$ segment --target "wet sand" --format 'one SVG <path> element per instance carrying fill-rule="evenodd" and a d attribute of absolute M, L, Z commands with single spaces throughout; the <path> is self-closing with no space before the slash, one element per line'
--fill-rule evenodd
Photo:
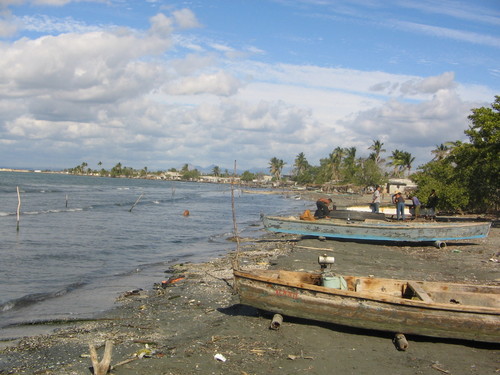
<path fill-rule="evenodd" d="M 158 285 L 149 290 L 124 295 L 117 301 L 118 307 L 96 320 L 62 325 L 52 334 L 26 338 L 0 351 L 0 374 L 89 374 L 90 363 L 88 344 L 95 345 L 102 357 L 105 340 L 111 340 L 114 344 L 112 359 L 113 374 L 239 374 L 376 374 L 498 374 L 500 370 L 500 345 L 412 336 L 407 336 L 409 347 L 406 351 L 397 351 L 392 342 L 393 334 L 351 328 L 287 317 L 279 330 L 269 330 L 270 317 L 251 307 L 240 305 L 232 286 L 231 260 L 236 256 L 234 252 L 225 257 L 201 264 L 179 264 L 165 275 L 177 275 L 181 279 L 165 288 Z M 449 244 L 441 250 L 431 246 L 326 240 L 267 233 L 255 242 L 241 242 L 239 259 L 241 267 L 281 268 L 299 270 L 318 270 L 317 255 L 327 254 L 336 258 L 335 270 L 340 273 L 386 277 L 496 284 L 500 284 L 500 228 L 492 228 L 488 238 Z M 214 359 L 217 354 L 221 354 L 226 361 Z"/>

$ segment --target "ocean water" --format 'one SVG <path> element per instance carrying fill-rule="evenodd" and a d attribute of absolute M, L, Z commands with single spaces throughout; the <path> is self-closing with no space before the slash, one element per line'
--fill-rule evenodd
<path fill-rule="evenodd" d="M 151 289 L 154 284 L 168 277 L 165 272 L 171 264 L 182 262 L 201 262 L 220 256 L 236 248 L 235 243 L 227 240 L 233 233 L 231 185 L 131 179 L 118 179 L 58 174 L 0 172 L 0 340 L 26 334 L 26 329 L 20 333 L 14 328 L 24 323 L 56 320 L 90 318 L 113 307 L 118 296 L 125 291 L 138 288 Z M 264 232 L 259 218 L 261 213 L 294 214 L 310 207 L 312 203 L 280 195 L 248 194 L 234 188 L 234 200 L 236 221 L 240 237 L 258 237 Z M 17 230 L 17 211 L 18 201 L 16 187 L 20 188 L 21 200 L 19 230 Z M 185 210 L 191 211 L 189 217 L 182 216 Z"/>

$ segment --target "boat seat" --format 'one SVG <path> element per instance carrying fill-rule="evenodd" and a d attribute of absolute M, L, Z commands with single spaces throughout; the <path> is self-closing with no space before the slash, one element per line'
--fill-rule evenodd
<path fill-rule="evenodd" d="M 413 291 L 415 295 L 419 297 L 422 301 L 430 303 L 431 303 L 435 302 L 433 300 L 421 286 L 415 282 L 411 281 L 410 280 L 407 284 L 409 288 Z"/>

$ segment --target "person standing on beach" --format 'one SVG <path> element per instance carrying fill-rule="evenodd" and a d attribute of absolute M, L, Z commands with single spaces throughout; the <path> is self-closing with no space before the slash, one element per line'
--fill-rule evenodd
<path fill-rule="evenodd" d="M 428 210 L 428 216 L 432 217 L 430 218 L 435 218 L 436 214 L 436 209 L 438 202 L 439 199 L 434 189 L 432 189 L 427 201 L 426 207 Z"/>
<path fill-rule="evenodd" d="M 372 196 L 372 202 L 371 209 L 372 207 L 372 212 L 377 213 L 379 213 L 379 211 L 381 200 L 381 191 L 380 193 L 381 187 L 378 185 L 377 185 L 374 192 Z"/>
<path fill-rule="evenodd" d="M 395 195 L 396 210 L 397 216 L 397 220 L 405 220 L 405 215 L 404 211 L 405 205 L 405 200 L 401 193 L 398 190 Z"/>
<path fill-rule="evenodd" d="M 317 209 L 314 215 L 316 219 L 328 218 L 330 213 L 330 209 L 329 207 L 332 203 L 332 199 L 330 198 L 321 198 L 316 201 Z"/>
<path fill-rule="evenodd" d="M 410 197 L 409 197 L 412 201 L 412 207 L 414 211 L 414 219 L 417 219 L 420 214 L 420 210 L 421 204 L 418 198 L 414 195 L 410 195 Z"/>

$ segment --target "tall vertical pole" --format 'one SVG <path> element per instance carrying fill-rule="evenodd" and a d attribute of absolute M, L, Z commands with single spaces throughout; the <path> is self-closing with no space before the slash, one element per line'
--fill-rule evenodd
<path fill-rule="evenodd" d="M 19 231 L 20 221 L 20 213 L 21 201 L 19 187 L 18 185 L 17 187 L 18 204 L 17 209 L 17 231 Z"/>
<path fill-rule="evenodd" d="M 237 247 L 235 260 L 234 260 L 232 265 L 233 269 L 239 270 L 239 266 L 240 246 L 240 237 L 239 239 L 238 229 L 236 221 L 235 203 L 234 198 L 234 186 L 236 175 L 236 159 L 234 163 L 234 168 L 233 177 L 231 181 L 231 194 L 232 214 L 233 222 L 234 236 L 236 240 Z"/>

